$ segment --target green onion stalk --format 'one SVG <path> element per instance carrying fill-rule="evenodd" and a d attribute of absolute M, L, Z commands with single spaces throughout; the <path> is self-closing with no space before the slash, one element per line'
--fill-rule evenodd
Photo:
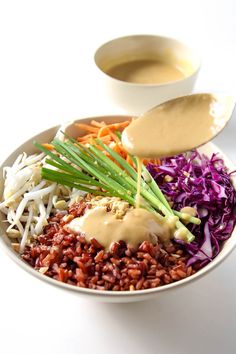
<path fill-rule="evenodd" d="M 34 145 L 48 156 L 45 161 L 48 165 L 47 167 L 42 167 L 42 178 L 73 188 L 84 191 L 91 194 L 112 197 L 117 197 L 128 202 L 131 205 L 135 206 L 135 201 L 137 190 L 137 172 L 127 161 L 100 140 L 95 138 L 95 144 L 91 144 L 86 147 L 82 145 L 75 140 L 67 136 L 67 140 L 63 142 L 57 139 L 52 140 L 52 145 L 55 152 L 48 150 L 41 144 L 34 142 Z M 193 242 L 194 236 L 181 221 L 187 216 L 180 212 L 172 210 L 167 200 L 149 172 L 144 165 L 142 165 L 141 194 L 143 202 L 142 207 L 153 213 L 158 213 L 166 217 L 177 216 L 176 229 L 184 228 L 186 232 L 187 242 Z M 200 224 L 200 219 L 194 217 L 190 217 L 188 222 L 196 224 Z M 130 156 L 135 166 L 137 163 L 135 157 Z M 98 148 L 101 147 L 103 151 Z"/>

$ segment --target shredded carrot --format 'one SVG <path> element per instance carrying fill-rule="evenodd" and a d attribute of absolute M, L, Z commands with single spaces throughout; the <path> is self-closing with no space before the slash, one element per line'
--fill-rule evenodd
<path fill-rule="evenodd" d="M 118 143 L 115 143 L 112 148 L 113 150 L 119 154 L 121 154 L 122 149 L 121 148 Z"/>
<path fill-rule="evenodd" d="M 130 121 L 124 121 L 124 122 L 109 124 L 111 125 L 107 125 L 110 129 L 114 129 L 116 130 L 123 129 L 129 125 L 130 123 Z"/>
<path fill-rule="evenodd" d="M 105 144 L 109 146 L 110 148 L 121 156 L 133 167 L 134 167 L 133 163 L 131 158 L 123 147 L 117 135 L 116 136 L 116 131 L 122 132 L 124 128 L 130 124 L 129 120 L 123 122 L 119 122 L 110 124 L 106 124 L 104 121 L 100 122 L 91 119 L 90 124 L 76 123 L 76 126 L 81 130 L 87 132 L 83 135 L 81 134 L 77 139 L 81 144 L 85 145 L 92 144 L 102 151 L 110 158 L 113 160 L 110 155 L 106 153 L 102 147 L 95 142 L 95 139 L 98 138 Z M 157 159 L 148 160 L 150 159 L 145 159 L 144 162 L 145 165 L 151 162 L 156 164 L 160 164 L 160 161 Z"/>
<path fill-rule="evenodd" d="M 97 135 L 95 133 L 92 133 L 85 135 L 81 137 L 79 137 L 78 136 L 77 141 L 82 142 L 89 140 L 91 138 L 96 138 Z"/>
<path fill-rule="evenodd" d="M 114 132 L 110 131 L 109 133 L 113 140 L 117 143 L 119 142 L 119 138 L 117 136 Z"/>
<path fill-rule="evenodd" d="M 131 158 L 130 155 L 127 154 L 126 160 L 132 167 L 133 165 L 133 163 Z"/>
<path fill-rule="evenodd" d="M 161 163 L 160 159 L 155 159 L 150 161 L 152 162 L 152 163 L 156 165 L 160 165 Z"/>
<path fill-rule="evenodd" d="M 111 142 L 112 139 L 111 136 L 108 135 L 100 137 L 100 140 L 105 143 L 107 144 Z"/>
<path fill-rule="evenodd" d="M 99 128 L 106 126 L 106 123 L 104 121 L 100 122 L 98 122 L 94 120 L 93 119 L 90 123 L 91 125 Z"/>
<path fill-rule="evenodd" d="M 100 137 L 107 135 L 109 132 L 109 128 L 106 126 L 102 127 L 101 127 L 98 132 L 98 138 L 102 138 Z"/>
<path fill-rule="evenodd" d="M 146 164 L 150 163 L 157 165 L 160 165 L 160 160 L 158 159 L 144 159 L 143 161 L 144 165 L 148 165 Z"/>
<path fill-rule="evenodd" d="M 99 138 L 109 135 L 112 139 L 113 140 L 116 142 L 120 141 L 119 140 L 115 133 L 111 131 L 109 127 L 107 126 L 101 128 L 100 129 L 97 136 Z"/>
<path fill-rule="evenodd" d="M 53 150 L 53 146 L 51 144 L 47 143 L 43 143 L 42 146 L 48 150 L 51 150 L 49 151 Z"/>
<path fill-rule="evenodd" d="M 80 129 L 84 130 L 90 133 L 96 133 L 100 130 L 96 127 L 94 127 L 88 124 L 78 123 L 74 124 Z"/>

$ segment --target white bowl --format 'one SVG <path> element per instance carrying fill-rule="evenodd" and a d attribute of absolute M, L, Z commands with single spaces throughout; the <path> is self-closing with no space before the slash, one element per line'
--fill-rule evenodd
<path fill-rule="evenodd" d="M 232 251 L 236 244 L 236 226 L 230 238 L 224 242 L 222 249 L 218 256 L 210 263 L 193 275 L 189 277 L 170 284 L 155 288 L 136 291 L 102 291 L 82 288 L 63 283 L 41 274 L 35 270 L 24 261 L 21 258 L 12 248 L 10 241 L 6 234 L 6 223 L 3 223 L 4 215 L 0 215 L 0 244 L 2 248 L 10 257 L 14 261 L 23 269 L 39 279 L 59 288 L 93 299 L 100 301 L 121 303 L 126 302 L 143 301 L 155 297 L 160 296 L 166 292 L 172 291 L 180 287 L 187 285 L 191 286 L 191 283 L 199 279 L 220 264 Z M 59 127 L 58 125 L 38 134 L 27 141 L 19 147 L 5 160 L 1 166 L 0 181 L 1 188 L 0 195 L 2 194 L 3 184 L 2 170 L 4 166 L 11 166 L 18 155 L 24 151 L 29 154 L 36 152 L 36 151 L 32 143 L 33 139 L 39 142 L 48 142 L 54 137 Z M 231 161 L 212 143 L 208 143 L 199 150 L 207 155 L 210 155 L 214 152 L 218 152 L 223 158 L 227 167 L 231 170 L 235 170 L 235 167 Z M 106 116 L 104 117 L 92 117 L 79 120 L 80 123 L 88 123 L 93 119 L 100 121 L 104 120 L 108 123 L 122 121 L 129 119 L 131 117 L 123 116 Z M 78 136 L 78 130 L 73 128 L 73 123 L 67 129 L 67 133 L 74 137 Z M 232 177 L 233 186 L 236 188 L 236 177 Z M 5 268 L 7 270 L 7 263 Z"/>
<path fill-rule="evenodd" d="M 115 104 L 125 109 L 128 114 L 138 115 L 155 106 L 163 102 L 173 98 L 191 93 L 193 89 L 200 67 L 200 60 L 196 52 L 183 43 L 175 39 L 154 35 L 133 35 L 115 39 L 108 42 L 99 47 L 96 52 L 94 57 L 95 63 L 99 71 L 99 77 L 111 101 Z M 179 63 L 183 65 L 187 63 L 189 68 L 187 75 L 182 79 L 162 84 L 137 84 L 119 80 L 112 77 L 107 73 L 109 62 L 113 65 L 129 60 L 142 59 L 148 59 L 157 57 L 161 58 L 172 57 Z"/>

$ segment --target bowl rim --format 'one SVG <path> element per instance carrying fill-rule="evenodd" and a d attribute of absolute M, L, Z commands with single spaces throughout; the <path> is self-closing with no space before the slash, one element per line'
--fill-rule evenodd
<path fill-rule="evenodd" d="M 1 228 L 1 221 L 0 223 L 0 246 L 11 259 L 28 273 L 37 278 L 61 289 L 69 290 L 75 293 L 92 297 L 102 298 L 106 297 L 112 299 L 119 297 L 120 298 L 130 298 L 134 297 L 138 298 L 163 292 L 177 288 L 189 284 L 198 279 L 199 279 L 219 265 L 220 265 L 223 260 L 229 256 L 236 246 L 236 225 L 231 235 L 235 234 L 234 238 L 229 237 L 230 245 L 227 250 L 222 249 L 219 254 L 215 257 L 213 261 L 208 264 L 194 274 L 190 276 L 172 283 L 164 285 L 159 287 L 132 291 L 121 291 L 99 290 L 79 287 L 65 283 L 59 281 L 44 275 L 38 272 L 25 261 L 5 242 L 3 236 L 8 240 L 9 240 L 7 236 Z M 15 149 L 4 161 L 0 167 L 1 171 L 8 160 L 14 157 L 18 153 L 18 149 L 23 148 L 24 145 L 29 144 L 40 136 L 50 133 L 50 131 L 57 131 L 61 125 L 59 124 L 42 131 L 28 139 Z M 132 117 L 128 115 L 106 115 L 104 116 L 100 116 L 76 119 L 74 121 L 70 121 L 70 126 L 77 122 L 85 121 L 89 121 L 94 119 L 99 120 L 109 119 L 113 120 L 114 119 L 122 121 Z M 209 146 L 212 149 L 216 150 L 223 158 L 227 165 L 235 166 L 233 162 L 214 144 L 210 142 L 205 145 L 205 147 Z"/>
<path fill-rule="evenodd" d="M 156 87 L 167 87 L 171 85 L 176 85 L 180 83 L 190 79 L 198 74 L 202 65 L 201 59 L 196 50 L 194 49 L 183 41 L 176 38 L 170 36 L 150 34 L 135 34 L 133 35 L 128 35 L 117 37 L 107 41 L 99 46 L 96 50 L 93 57 L 95 65 L 99 71 L 109 79 L 121 84 L 136 87 L 151 87 L 149 88 Z M 118 79 L 113 77 L 103 70 L 97 62 L 96 58 L 99 52 L 107 45 L 118 40 L 121 40 L 132 37 L 139 38 L 143 37 L 156 38 L 156 39 L 160 38 L 172 41 L 179 44 L 183 45 L 193 53 L 197 60 L 197 66 L 190 75 L 188 75 L 180 79 L 166 82 L 164 83 L 135 83 Z"/>

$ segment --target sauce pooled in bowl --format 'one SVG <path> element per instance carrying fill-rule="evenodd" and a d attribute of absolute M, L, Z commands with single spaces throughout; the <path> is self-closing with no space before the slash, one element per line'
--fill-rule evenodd
<path fill-rule="evenodd" d="M 106 71 L 108 75 L 116 79 L 127 82 L 139 84 L 161 84 L 165 83 L 180 80 L 187 76 L 186 75 L 184 68 L 174 63 L 165 61 L 151 59 L 137 60 L 139 59 L 122 62 L 116 65 L 112 66 Z"/>

